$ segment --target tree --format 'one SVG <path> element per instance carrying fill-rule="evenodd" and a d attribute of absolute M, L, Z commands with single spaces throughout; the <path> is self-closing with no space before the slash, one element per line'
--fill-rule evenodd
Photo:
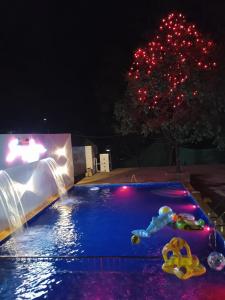
<path fill-rule="evenodd" d="M 216 72 L 215 51 L 214 43 L 210 40 L 205 39 L 201 33 L 197 30 L 195 25 L 188 23 L 182 14 L 172 13 L 162 20 L 159 29 L 152 41 L 148 42 L 145 47 L 137 49 L 134 54 L 134 59 L 127 77 L 127 90 L 125 98 L 115 106 L 115 113 L 117 121 L 119 121 L 119 131 L 125 134 L 133 132 L 138 132 L 146 136 L 154 133 L 163 134 L 175 150 L 177 171 L 181 171 L 179 159 L 179 148 L 181 144 L 188 143 L 198 143 L 205 139 L 213 139 L 218 140 L 218 136 L 221 130 L 217 116 L 221 109 L 221 107 L 215 97 L 213 89 L 213 78 Z"/>

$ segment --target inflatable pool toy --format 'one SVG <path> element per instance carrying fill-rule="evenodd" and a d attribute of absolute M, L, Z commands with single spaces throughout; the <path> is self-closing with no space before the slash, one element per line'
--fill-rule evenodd
<path fill-rule="evenodd" d="M 151 236 L 154 233 L 158 231 L 163 228 L 170 223 L 171 223 L 176 215 L 172 210 L 171 208 L 167 206 L 164 206 L 159 209 L 159 214 L 157 217 L 153 217 L 149 225 L 146 229 L 141 229 L 133 230 L 132 233 L 131 242 L 135 244 L 139 243 L 140 242 L 140 238 L 147 238 Z M 134 238 L 136 237 L 139 237 L 139 239 Z"/>
<path fill-rule="evenodd" d="M 164 246 L 162 252 L 164 263 L 162 266 L 162 270 L 165 272 L 172 274 L 176 276 L 180 279 L 185 280 L 191 277 L 195 276 L 199 276 L 205 273 L 206 271 L 205 266 L 201 265 L 197 256 L 191 254 L 191 251 L 189 246 L 186 241 L 180 238 L 173 237 L 171 241 Z M 182 255 L 181 252 L 182 248 L 186 250 L 187 255 Z M 172 256 L 168 256 L 168 253 L 171 253 L 172 251 Z"/>
<path fill-rule="evenodd" d="M 223 254 L 219 252 L 218 252 L 215 251 L 210 253 L 207 259 L 208 264 L 210 267 L 211 268 L 217 271 L 221 271 L 225 266 L 225 258 Z"/>
<path fill-rule="evenodd" d="M 203 230 L 204 228 L 205 223 L 203 219 L 196 220 L 194 216 L 190 214 L 186 213 L 182 213 L 178 214 L 174 213 L 172 209 L 168 206 L 164 206 L 159 209 L 159 214 L 157 217 L 153 217 L 149 225 L 146 229 L 137 229 L 132 231 L 131 243 L 136 244 L 140 243 L 142 237 L 143 238 L 148 238 L 154 233 L 158 231 L 168 225 L 174 229 L 185 230 L 189 231 L 196 230 Z M 139 239 L 138 239 L 134 237 L 139 237 Z"/>
<path fill-rule="evenodd" d="M 179 213 L 181 214 L 177 214 L 177 216 L 182 217 L 188 220 L 193 221 L 195 220 L 195 218 L 192 214 L 186 213 Z"/>
<path fill-rule="evenodd" d="M 201 219 L 197 220 L 196 221 L 194 216 L 189 214 L 178 214 L 176 215 L 176 219 L 175 221 L 170 223 L 169 225 L 174 228 L 176 229 L 185 230 L 202 230 L 204 229 L 205 221 Z"/>
<path fill-rule="evenodd" d="M 131 240 L 132 244 L 139 244 L 141 240 L 139 236 L 136 235 L 132 235 Z"/>

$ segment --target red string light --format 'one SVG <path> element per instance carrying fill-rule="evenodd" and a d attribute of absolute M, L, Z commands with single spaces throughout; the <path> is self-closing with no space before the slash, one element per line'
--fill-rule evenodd
<path fill-rule="evenodd" d="M 150 109 L 154 109 L 165 100 L 169 100 L 171 107 L 175 108 L 183 103 L 185 100 L 184 86 L 189 79 L 193 70 L 200 70 L 204 72 L 216 67 L 216 62 L 210 60 L 210 54 L 213 45 L 212 41 L 205 40 L 194 24 L 187 23 L 185 18 L 182 14 L 172 13 L 161 21 L 157 35 L 145 48 L 139 48 L 134 54 L 134 60 L 128 74 L 129 80 L 133 85 L 138 100 L 142 103 L 146 103 Z M 194 98 L 199 94 L 197 89 L 193 91 Z M 157 71 L 158 78 L 154 75 Z"/>

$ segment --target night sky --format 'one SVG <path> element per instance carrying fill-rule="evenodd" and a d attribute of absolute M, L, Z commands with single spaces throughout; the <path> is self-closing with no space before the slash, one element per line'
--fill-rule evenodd
<path fill-rule="evenodd" d="M 71 132 L 97 136 L 106 135 L 113 135 L 113 103 L 122 98 L 126 86 L 125 77 L 132 58 L 132 52 L 151 37 L 163 16 L 172 11 L 180 11 L 185 14 L 188 20 L 192 21 L 198 25 L 199 30 L 207 34 L 216 41 L 224 40 L 225 34 L 225 1 L 188 0 L 122 1 L 35 1 L 31 0 L 27 1 L 0 1 L 0 83 L 1 111 L 0 128 L 1 133 L 16 132 L 42 132 L 47 130 L 51 132 Z M 42 120 L 47 117 L 47 124 Z"/>

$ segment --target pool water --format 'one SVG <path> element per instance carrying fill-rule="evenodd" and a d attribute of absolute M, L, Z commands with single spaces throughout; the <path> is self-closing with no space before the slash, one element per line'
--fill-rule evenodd
<path fill-rule="evenodd" d="M 212 225 L 194 200 L 180 183 L 155 183 L 151 184 L 106 185 L 75 186 L 70 192 L 67 199 L 58 201 L 34 218 L 23 232 L 19 232 L 0 246 L 0 299 L 121 299 L 225 299 L 225 269 L 219 272 L 208 269 L 206 259 L 210 252 L 214 250 L 220 251 L 225 255 L 224 239 L 217 233 L 214 239 Z M 161 254 L 162 248 L 174 236 L 183 238 L 189 243 L 192 253 L 198 256 L 201 262 L 207 269 L 206 274 L 184 281 L 178 280 L 175 276 L 164 273 L 161 268 L 163 262 Z M 167 226 L 147 239 L 143 239 L 139 245 L 132 245 L 130 240 L 132 229 L 146 228 L 154 215 L 158 215 L 159 208 L 165 205 L 169 206 L 177 213 L 191 213 L 198 219 L 204 219 L 210 230 L 196 231 L 179 231 Z M 21 257 L 15 259 L 15 255 Z"/>

